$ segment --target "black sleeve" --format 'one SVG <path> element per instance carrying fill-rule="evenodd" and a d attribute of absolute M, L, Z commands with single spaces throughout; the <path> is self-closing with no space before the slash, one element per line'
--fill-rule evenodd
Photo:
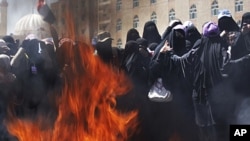
<path fill-rule="evenodd" d="M 184 77 L 186 76 L 186 73 L 190 73 L 190 69 L 193 63 L 195 55 L 195 53 L 198 49 L 198 48 L 190 50 L 188 53 L 187 53 L 182 56 L 175 55 L 173 51 L 169 51 L 165 53 L 160 53 L 156 60 L 151 60 L 150 65 L 150 81 L 153 82 L 158 78 L 163 76 L 162 75 L 162 74 L 171 73 L 171 70 L 175 69 L 180 70 Z"/>
<path fill-rule="evenodd" d="M 225 73 L 229 74 L 234 73 L 234 70 L 245 69 L 249 68 L 250 60 L 250 54 L 248 54 L 240 58 L 235 60 L 231 60 L 225 65 L 223 69 Z"/>
<path fill-rule="evenodd" d="M 172 55 L 172 51 L 170 51 L 166 53 L 159 53 L 159 54 L 156 59 L 151 60 L 149 66 L 149 82 L 152 83 L 158 78 L 161 77 L 163 71 L 164 72 L 168 67 L 166 66 L 169 66 L 170 60 L 170 56 Z"/>

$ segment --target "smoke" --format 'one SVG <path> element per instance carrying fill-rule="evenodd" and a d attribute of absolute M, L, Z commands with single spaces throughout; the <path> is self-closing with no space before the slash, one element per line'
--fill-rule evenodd
<path fill-rule="evenodd" d="M 23 1 L 17 0 L 7 0 L 8 4 L 8 8 L 7 25 L 7 34 L 15 33 L 14 32 L 14 30 L 15 26 L 19 19 L 26 15 L 34 13 L 38 14 L 37 13 L 36 6 L 37 0 L 27 0 Z M 59 1 L 57 0 L 45 0 L 48 5 L 51 5 L 49 4 Z"/>
<path fill-rule="evenodd" d="M 238 107 L 237 110 L 237 123 L 240 124 L 250 124 L 250 98 L 247 98 L 243 100 L 242 101 Z"/>

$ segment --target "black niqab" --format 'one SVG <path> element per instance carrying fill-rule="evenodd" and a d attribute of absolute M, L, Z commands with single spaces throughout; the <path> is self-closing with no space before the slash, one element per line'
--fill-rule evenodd
<path fill-rule="evenodd" d="M 186 47 L 189 51 L 192 47 L 193 49 L 193 46 L 197 40 L 201 38 L 201 34 L 200 33 L 194 25 L 190 26 L 188 26 L 185 31 L 186 40 L 189 44 L 187 45 L 186 43 Z"/>
<path fill-rule="evenodd" d="M 250 50 L 250 32 L 248 32 L 244 37 L 244 42 L 246 47 L 249 52 Z M 250 23 L 250 12 L 246 12 L 248 13 L 243 14 L 242 18 L 242 22 L 241 27 L 242 28 L 244 22 L 250 24 L 249 21 Z"/>
<path fill-rule="evenodd" d="M 131 40 L 135 41 L 139 38 L 140 38 L 139 32 L 134 28 L 132 28 L 128 30 L 127 35 L 126 42 L 130 41 Z"/>
<path fill-rule="evenodd" d="M 170 32 L 168 40 L 169 43 L 171 48 L 173 48 L 174 53 L 179 56 L 181 56 L 187 52 L 187 50 L 185 44 L 185 32 L 183 30 L 179 29 L 173 29 L 172 32 Z"/>
<path fill-rule="evenodd" d="M 161 41 L 161 37 L 159 33 L 158 29 L 156 25 L 153 21 L 149 21 L 145 23 L 143 31 L 143 38 L 147 40 L 148 42 L 148 44 L 155 43 L 160 43 Z"/>
<path fill-rule="evenodd" d="M 218 24 L 220 31 L 225 31 L 223 30 L 228 31 L 239 31 L 239 27 L 232 17 L 223 17 L 218 20 Z"/>
<path fill-rule="evenodd" d="M 236 42 L 236 43 L 232 48 L 231 52 L 232 56 L 231 56 L 233 60 L 238 59 L 250 53 L 250 32 L 246 34 L 241 34 Z M 245 20 L 246 22 L 247 18 L 250 22 L 250 12 L 246 12 L 248 13 L 243 14 L 242 18 L 242 22 L 241 27 L 241 29 Z"/>

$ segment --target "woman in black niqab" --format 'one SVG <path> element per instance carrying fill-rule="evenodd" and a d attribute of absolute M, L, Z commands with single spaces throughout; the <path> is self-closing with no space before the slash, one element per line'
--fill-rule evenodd
<path fill-rule="evenodd" d="M 210 108 L 214 106 L 211 100 L 211 97 L 214 97 L 218 99 L 220 92 L 217 88 L 223 79 L 221 70 L 224 63 L 224 55 L 226 46 L 223 41 L 219 36 L 219 28 L 215 23 L 209 22 L 204 25 L 203 31 L 204 36 L 200 40 L 198 47 L 181 56 L 177 55 L 175 50 L 169 51 L 164 54 L 160 53 L 158 60 L 158 63 L 162 64 L 161 66 L 167 70 L 171 71 L 171 75 L 169 75 L 165 80 L 173 80 L 169 85 L 173 93 L 175 93 L 175 103 L 177 99 L 181 100 L 179 96 L 188 96 L 192 97 L 195 114 L 194 118 L 196 123 L 200 130 L 200 140 L 215 141 L 216 139 L 215 129 L 215 125 L 217 121 L 217 116 L 219 111 L 214 111 L 218 109 L 218 107 L 214 109 Z M 176 87 L 175 83 L 179 83 L 179 87 L 182 86 L 180 82 L 185 82 L 187 81 L 193 84 L 191 88 L 192 96 L 187 93 L 189 89 L 186 89 L 186 93 L 182 91 Z M 183 110 L 188 107 L 183 106 Z M 191 76 L 190 80 L 186 79 Z M 178 79 L 178 82 L 174 81 L 174 80 Z M 171 42 L 169 47 L 171 49 Z M 190 83 L 186 83 L 187 86 Z"/>
<path fill-rule="evenodd" d="M 171 51 L 165 54 L 159 51 L 155 59 L 151 60 L 150 67 L 150 82 L 153 83 L 157 78 L 161 77 L 163 81 L 163 85 L 165 88 L 170 90 L 173 95 L 173 101 L 160 105 L 153 105 L 152 108 L 155 108 L 155 116 L 160 109 L 165 109 L 169 115 L 162 114 L 161 112 L 161 117 L 163 117 L 169 121 L 163 121 L 159 120 L 158 122 L 167 123 L 168 125 L 167 130 L 170 132 L 163 133 L 167 141 L 169 133 L 170 134 L 173 132 L 178 132 L 179 136 L 187 141 L 192 141 L 197 140 L 197 131 L 194 118 L 194 110 L 192 100 L 192 88 L 189 81 L 190 77 L 187 72 L 191 72 L 189 70 L 189 64 L 187 64 L 185 59 L 179 59 L 187 52 L 185 44 L 185 36 L 184 27 L 181 25 L 176 25 L 171 31 L 168 35 L 165 40 L 165 45 L 159 46 L 161 47 L 157 49 L 162 49 L 168 44 L 171 49 Z M 159 132 L 159 136 L 162 134 Z"/>
<path fill-rule="evenodd" d="M 185 32 L 186 42 L 186 46 L 187 50 L 188 50 L 192 49 L 196 41 L 201 38 L 201 34 L 200 33 L 197 29 L 195 25 L 191 25 L 187 27 L 186 26 Z"/>
<path fill-rule="evenodd" d="M 245 33 L 243 30 L 243 34 L 245 34 L 244 39 L 247 50 L 250 51 L 250 31 L 249 27 L 250 23 L 250 12 L 246 12 L 248 13 L 245 13 L 242 17 L 241 29 L 244 30 L 247 26 L 248 28 L 248 29 Z"/>
<path fill-rule="evenodd" d="M 193 96 L 192 94 L 195 110 L 196 124 L 200 127 L 201 133 L 201 140 L 210 139 L 209 141 L 220 140 L 226 138 L 225 133 L 227 126 L 224 122 L 223 118 L 225 119 L 224 115 L 220 114 L 225 110 L 221 111 L 223 106 L 223 101 L 219 101 L 222 97 L 223 93 L 221 85 L 223 81 L 222 68 L 223 68 L 226 56 L 226 45 L 223 40 L 219 35 L 219 30 L 216 24 L 211 22 L 204 24 L 203 31 L 204 36 L 201 38 L 201 42 L 195 54 L 193 65 L 194 65 L 193 76 Z M 207 132 L 209 134 L 203 134 Z"/>
<path fill-rule="evenodd" d="M 241 33 L 239 38 L 236 43 L 236 45 L 232 47 L 232 59 L 238 59 L 250 53 L 250 26 L 249 28 L 250 24 L 250 12 L 246 12 L 244 15 L 243 13 L 241 27 L 240 27 L 241 29 Z"/>
<path fill-rule="evenodd" d="M 170 47 L 173 48 L 174 53 L 179 56 L 181 56 L 187 52 L 185 38 L 185 33 L 183 29 L 183 26 L 182 25 L 178 25 L 170 32 L 168 40 Z"/>
<path fill-rule="evenodd" d="M 131 40 L 136 41 L 139 37 L 140 39 L 140 36 L 138 30 L 134 28 L 130 28 L 132 29 L 129 29 L 127 33 L 126 42 L 130 41 Z"/>
<path fill-rule="evenodd" d="M 157 58 L 158 56 L 161 48 L 162 48 L 167 40 L 169 40 L 169 38 L 170 34 L 175 26 L 182 25 L 182 22 L 181 21 L 176 19 L 177 20 L 172 20 L 169 24 L 169 25 L 164 32 L 161 38 L 161 42 L 159 43 L 158 44 L 156 48 L 155 49 L 153 57 L 152 55 L 152 60 L 158 59 Z"/>
<path fill-rule="evenodd" d="M 145 23 L 143 31 L 143 35 L 142 37 L 148 41 L 148 44 L 154 43 L 158 43 L 158 45 L 161 41 L 161 37 L 159 33 L 158 29 L 156 25 L 153 21 L 149 21 Z"/>
<path fill-rule="evenodd" d="M 227 85 L 227 90 L 226 88 L 228 95 L 229 95 L 233 97 L 231 101 L 232 102 L 228 104 L 230 107 L 230 111 L 234 111 L 232 115 L 230 115 L 232 122 L 237 124 L 245 120 L 238 120 L 239 117 L 238 112 L 241 108 L 239 108 L 239 104 L 240 105 L 245 101 L 243 100 L 249 99 L 250 87 L 249 88 L 250 82 L 249 83 L 250 76 L 250 72 L 249 74 L 250 68 L 249 63 L 250 45 L 250 12 L 246 12 L 242 17 L 241 30 L 240 36 L 238 40 L 237 41 L 235 46 L 232 46 L 231 54 L 231 58 L 230 62 L 226 65 L 224 69 L 228 74 Z"/>

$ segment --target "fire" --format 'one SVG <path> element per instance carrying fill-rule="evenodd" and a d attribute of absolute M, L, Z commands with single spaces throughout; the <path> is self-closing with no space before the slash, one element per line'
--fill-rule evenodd
<path fill-rule="evenodd" d="M 66 46 L 61 55 L 64 57 L 68 64 L 62 73 L 63 83 L 62 89 L 60 95 L 57 99 L 58 115 L 52 126 L 48 121 L 47 117 L 40 116 L 36 119 L 20 119 L 12 115 L 7 121 L 6 123 L 8 130 L 13 136 L 17 137 L 19 141 L 60 141 L 58 140 L 67 141 L 123 141 L 128 140 L 129 136 L 133 133 L 137 124 L 136 118 L 138 113 L 135 111 L 128 113 L 122 113 L 116 110 L 115 106 L 116 104 L 116 97 L 126 93 L 131 87 L 128 80 L 124 74 L 111 68 L 111 67 L 103 63 L 98 57 L 93 55 L 93 47 L 80 41 L 76 46 Z"/>

